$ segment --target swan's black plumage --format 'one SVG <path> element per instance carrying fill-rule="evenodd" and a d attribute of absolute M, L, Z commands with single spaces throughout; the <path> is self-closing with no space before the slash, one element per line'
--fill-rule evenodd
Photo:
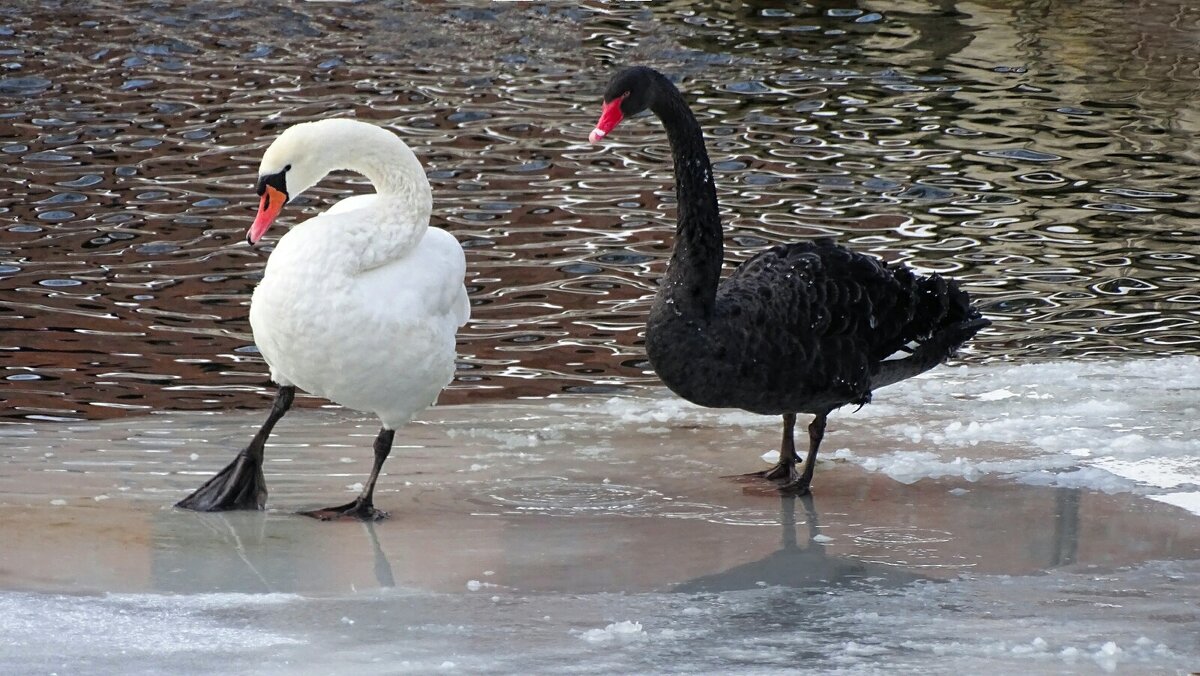
<path fill-rule="evenodd" d="M 970 304 L 967 294 L 939 275 L 917 275 L 901 264 L 887 265 L 873 257 L 847 250 L 828 238 L 774 246 L 743 263 L 722 283 L 723 237 L 712 174 L 700 126 L 674 85 L 657 71 L 636 66 L 620 72 L 611 81 L 603 97 L 607 108 L 619 101 L 618 121 L 648 108 L 660 118 L 667 132 L 674 158 L 678 212 L 675 249 L 647 321 L 646 348 L 658 377 L 677 395 L 703 406 L 741 408 L 755 413 L 784 415 L 784 434 L 778 466 L 755 476 L 782 480 L 781 491 L 807 493 L 827 414 L 841 405 L 869 403 L 873 390 L 918 374 L 939 364 L 989 322 Z M 810 446 L 803 474 L 797 474 L 792 432 L 797 412 L 816 416 L 809 428 Z"/>

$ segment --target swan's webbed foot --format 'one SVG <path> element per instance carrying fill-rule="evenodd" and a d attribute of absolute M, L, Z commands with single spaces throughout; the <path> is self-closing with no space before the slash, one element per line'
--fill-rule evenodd
<path fill-rule="evenodd" d="M 177 507 L 198 511 L 221 511 L 247 509 L 263 510 L 267 499 L 267 491 L 262 470 L 265 444 L 273 427 L 289 408 L 294 398 L 295 387 L 288 385 L 279 388 L 267 419 L 251 442 L 232 462 L 190 495 L 176 503 Z"/>
<path fill-rule="evenodd" d="M 806 477 L 796 470 L 794 463 L 789 466 L 778 464 L 767 470 L 728 477 L 737 481 L 755 482 L 760 484 L 742 489 L 744 493 L 763 496 L 776 495 L 784 497 L 795 497 L 809 495 L 809 488 L 811 481 L 811 475 Z"/>
<path fill-rule="evenodd" d="M 388 513 L 373 507 L 373 494 L 382 466 L 388 455 L 394 438 L 394 431 L 384 426 L 374 442 L 375 460 L 371 474 L 363 491 L 354 501 L 340 506 L 303 512 L 299 514 L 325 521 L 336 520 L 351 520 L 365 522 L 378 521 L 388 517 Z"/>
<path fill-rule="evenodd" d="M 761 471 L 742 474 L 730 475 L 723 477 L 739 481 L 755 481 L 759 480 L 778 481 L 789 481 L 796 478 L 794 463 L 779 462 L 770 468 Z"/>
<path fill-rule="evenodd" d="M 777 491 L 782 496 L 806 496 L 811 494 L 811 473 L 806 473 L 805 475 L 799 476 L 789 481 L 783 482 L 778 485 Z"/>
<path fill-rule="evenodd" d="M 262 510 L 266 505 L 267 491 L 262 470 L 261 454 L 257 460 L 249 448 L 241 452 L 232 462 L 188 496 L 176 503 L 176 507 L 197 511 Z"/>
<path fill-rule="evenodd" d="M 803 465 L 803 473 L 797 473 L 794 464 L 788 478 L 779 484 L 777 490 L 780 495 L 787 496 L 803 496 L 811 494 L 811 483 L 814 473 L 819 446 L 824 433 L 828 411 L 816 413 L 808 429 L 810 442 L 809 450 Z"/>
<path fill-rule="evenodd" d="M 339 520 L 349 520 L 367 522 L 379 521 L 388 517 L 388 513 L 374 508 L 370 499 L 366 499 L 361 496 L 354 501 L 340 506 L 301 512 L 299 514 L 324 521 Z"/>

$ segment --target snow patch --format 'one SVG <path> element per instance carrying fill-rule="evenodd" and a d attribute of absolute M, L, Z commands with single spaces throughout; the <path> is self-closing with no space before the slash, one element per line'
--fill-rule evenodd
<path fill-rule="evenodd" d="M 1200 516 L 1200 492 L 1180 492 L 1155 495 L 1149 495 L 1148 497 L 1155 500 L 1182 508 L 1196 515 Z"/>
<path fill-rule="evenodd" d="M 971 482 L 992 475 L 1032 485 L 1084 488 L 1108 492 L 1131 491 L 1149 495 L 1186 486 L 1200 486 L 1200 470 L 1193 460 L 1200 455 L 1200 435 L 1194 434 L 1197 406 L 1180 405 L 1200 401 L 1200 357 L 1172 357 L 1137 361 L 1044 363 L 933 370 L 902 385 L 878 391 L 872 404 L 852 415 L 835 414 L 829 423 L 831 436 L 850 425 L 862 425 L 863 420 L 883 445 L 882 452 L 865 452 L 866 444 L 856 445 L 854 451 L 836 451 L 831 457 L 848 461 L 908 484 L 926 478 L 957 477 Z"/>

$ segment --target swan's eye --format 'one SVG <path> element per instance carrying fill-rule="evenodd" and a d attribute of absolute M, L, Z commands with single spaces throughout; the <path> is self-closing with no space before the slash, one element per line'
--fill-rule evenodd
<path fill-rule="evenodd" d="M 285 172 L 289 171 L 292 169 L 292 165 L 291 164 L 287 164 L 282 171 Z"/>

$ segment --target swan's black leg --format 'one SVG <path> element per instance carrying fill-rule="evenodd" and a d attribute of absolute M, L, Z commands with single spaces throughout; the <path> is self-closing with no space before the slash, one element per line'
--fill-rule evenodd
<path fill-rule="evenodd" d="M 817 453 L 824 434 L 828 411 L 817 413 L 808 428 L 810 445 L 804 465 L 804 472 L 798 477 L 794 478 L 780 486 L 780 492 L 796 495 L 807 495 L 810 491 L 810 487 L 814 472 Z"/>
<path fill-rule="evenodd" d="M 364 521 L 376 521 L 387 517 L 387 513 L 373 508 L 373 494 L 380 471 L 390 452 L 395 431 L 384 427 L 380 431 L 374 443 L 374 465 L 367 483 L 359 497 L 354 501 L 340 506 L 303 512 L 300 514 L 323 520 L 346 519 Z"/>
<path fill-rule="evenodd" d="M 783 415 L 784 426 L 780 449 L 778 462 L 769 469 L 735 476 L 732 478 L 749 479 L 761 479 L 790 481 L 796 478 L 795 467 L 798 460 L 794 442 L 794 431 L 796 414 L 789 413 Z"/>
<path fill-rule="evenodd" d="M 248 446 L 228 465 L 189 496 L 176 503 L 177 507 L 199 511 L 219 511 L 241 509 L 264 509 L 267 497 L 267 491 L 262 471 L 265 444 L 274 426 L 285 414 L 294 400 L 295 386 L 284 386 L 279 388 L 267 419 Z"/>

